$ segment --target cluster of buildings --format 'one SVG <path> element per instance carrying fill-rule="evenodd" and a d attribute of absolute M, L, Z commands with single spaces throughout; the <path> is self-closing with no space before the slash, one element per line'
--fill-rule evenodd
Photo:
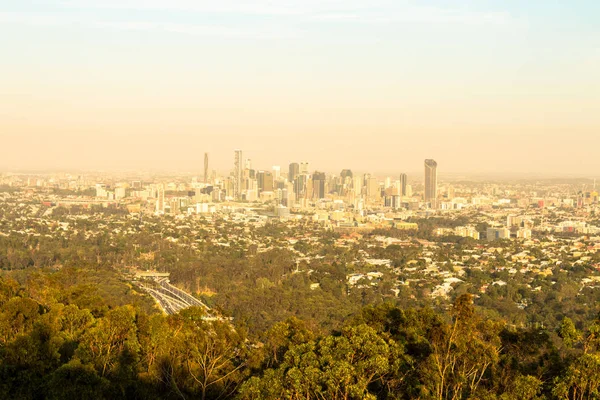
<path fill-rule="evenodd" d="M 180 175 L 162 176 L 143 174 L 0 174 L 0 186 L 21 190 L 23 196 L 38 197 L 45 206 L 116 207 L 126 209 L 131 213 L 163 215 L 207 215 L 249 209 L 260 209 L 265 216 L 286 220 L 308 217 L 326 228 L 341 231 L 362 231 L 390 227 L 402 230 L 415 230 L 419 228 L 413 220 L 436 216 L 469 219 L 453 225 L 436 229 L 438 236 L 456 236 L 492 241 L 503 239 L 529 239 L 536 231 L 587 234 L 598 234 L 598 226 L 588 217 L 599 207 L 599 196 L 594 185 L 562 182 L 504 182 L 454 181 L 438 182 L 438 163 L 432 159 L 425 159 L 423 179 L 410 179 L 405 172 L 393 177 L 354 172 L 350 169 L 342 169 L 338 175 L 313 170 L 308 162 L 292 162 L 285 168 L 257 169 L 241 150 L 235 150 L 233 168 L 229 174 L 220 175 L 209 169 L 209 154 L 204 154 L 204 169 L 201 176 Z"/>
<path fill-rule="evenodd" d="M 308 162 L 291 162 L 285 172 L 278 166 L 274 166 L 269 170 L 257 169 L 253 168 L 251 159 L 244 159 L 242 150 L 235 150 L 233 172 L 227 177 L 207 182 L 197 189 L 212 193 L 211 201 L 269 202 L 291 208 L 309 208 L 322 201 L 341 201 L 356 209 L 363 209 L 370 206 L 379 206 L 395 208 L 409 207 L 408 203 L 414 203 L 412 188 L 405 173 L 400 174 L 396 180 L 388 177 L 382 180 L 370 174 L 355 175 L 350 169 L 343 169 L 339 175 L 328 175 L 323 172 L 311 170 Z M 422 200 L 433 209 L 437 206 L 437 163 L 433 160 L 425 160 L 425 194 Z M 420 202 L 411 206 L 417 208 L 424 205 Z"/>

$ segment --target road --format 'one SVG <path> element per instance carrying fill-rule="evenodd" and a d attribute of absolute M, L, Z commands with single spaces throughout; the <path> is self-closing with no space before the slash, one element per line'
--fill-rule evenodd
<path fill-rule="evenodd" d="M 177 313 L 183 309 L 190 307 L 201 307 L 206 311 L 207 315 L 206 319 L 217 319 L 213 314 L 211 310 L 208 306 L 198 299 L 197 299 L 186 292 L 170 284 L 167 278 L 156 278 L 157 285 L 140 284 L 155 300 L 166 314 L 172 315 Z"/>

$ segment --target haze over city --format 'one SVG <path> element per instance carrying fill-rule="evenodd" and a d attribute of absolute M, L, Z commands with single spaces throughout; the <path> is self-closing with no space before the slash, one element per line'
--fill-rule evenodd
<path fill-rule="evenodd" d="M 599 400 L 600 394 L 600 0 L 0 0 L 0 389 L 0 399 L 71 400 L 440 400 L 489 399 L 512 400 Z"/>
<path fill-rule="evenodd" d="M 600 145 L 600 36 L 597 22 L 600 6 L 594 1 L 544 2 L 498 1 L 281 1 L 274 5 L 260 0 L 246 2 L 167 0 L 141 1 L 45 0 L 34 3 L 11 1 L 0 3 L 0 36 L 0 50 L 4 55 L 0 68 L 0 138 L 2 142 L 1 169 L 119 169 L 194 170 L 201 162 L 202 152 L 211 152 L 212 167 L 224 171 L 231 168 L 231 150 L 242 147 L 258 166 L 268 167 L 306 158 L 323 171 L 337 171 L 343 168 L 376 172 L 419 171 L 424 158 L 435 158 L 447 173 L 569 175 L 592 176 L 600 167 L 597 149 Z"/>

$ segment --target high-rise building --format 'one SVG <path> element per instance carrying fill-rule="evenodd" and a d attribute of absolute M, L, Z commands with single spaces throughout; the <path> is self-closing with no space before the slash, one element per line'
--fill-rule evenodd
<path fill-rule="evenodd" d="M 321 199 L 325 198 L 325 187 L 326 177 L 325 173 L 320 172 L 316 172 L 312 175 L 313 191 L 313 199 Z"/>
<path fill-rule="evenodd" d="M 208 184 L 208 180 L 209 162 L 209 157 L 208 153 L 205 153 L 204 156 L 204 183 L 207 184 Z"/>
<path fill-rule="evenodd" d="M 381 192 L 379 183 L 377 179 L 378 178 L 373 177 L 369 175 L 367 176 L 366 174 L 365 179 L 366 193 L 368 198 L 375 200 L 382 198 L 381 197 Z"/>
<path fill-rule="evenodd" d="M 309 163 L 307 162 L 301 162 L 299 168 L 299 173 L 302 174 L 309 174 Z"/>
<path fill-rule="evenodd" d="M 272 192 L 274 189 L 274 185 L 273 174 L 269 171 L 258 171 L 257 175 L 257 179 L 258 187 L 259 192 Z"/>
<path fill-rule="evenodd" d="M 164 187 L 162 184 L 158 186 L 157 191 L 156 212 L 159 213 L 163 214 L 165 211 L 165 192 Z"/>
<path fill-rule="evenodd" d="M 308 177 L 309 176 L 305 174 L 301 174 L 296 177 L 296 179 L 294 183 L 294 192 L 299 200 L 299 198 L 304 198 L 306 194 L 306 189 Z"/>
<path fill-rule="evenodd" d="M 354 195 L 358 197 L 360 197 L 363 193 L 364 181 L 363 177 L 359 176 L 354 176 L 353 179 L 353 185 Z"/>
<path fill-rule="evenodd" d="M 437 208 L 437 162 L 432 159 L 426 159 L 424 163 L 425 170 L 424 197 L 425 202 L 429 202 L 432 208 Z"/>
<path fill-rule="evenodd" d="M 281 171 L 281 167 L 279 166 L 273 166 L 272 168 L 274 179 L 275 180 L 279 180 Z"/>
<path fill-rule="evenodd" d="M 289 164 L 288 181 L 290 182 L 294 182 L 294 181 L 299 174 L 300 169 L 298 163 L 291 163 Z"/>
<path fill-rule="evenodd" d="M 403 173 L 401 173 L 400 176 L 400 185 L 399 189 L 401 197 L 402 196 L 407 196 L 407 174 Z"/>
<path fill-rule="evenodd" d="M 234 200 L 241 200 L 242 188 L 243 169 L 242 160 L 242 150 L 235 150 L 234 169 L 233 193 Z"/>
<path fill-rule="evenodd" d="M 349 169 L 343 169 L 340 174 L 339 185 L 336 191 L 339 195 L 347 195 L 351 187 L 352 187 L 353 177 L 352 171 Z"/>

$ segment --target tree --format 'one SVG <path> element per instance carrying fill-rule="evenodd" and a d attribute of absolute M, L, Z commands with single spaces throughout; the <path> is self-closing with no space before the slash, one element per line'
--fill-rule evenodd
<path fill-rule="evenodd" d="M 84 365 L 79 360 L 75 359 L 59 368 L 49 377 L 47 386 L 48 390 L 47 394 L 47 398 L 51 399 L 90 400 L 99 400 L 107 398 L 104 394 L 108 390 L 109 383 L 106 379 L 102 379 L 96 372 L 92 365 Z"/>
<path fill-rule="evenodd" d="M 288 398 L 295 399 L 309 398 L 322 399 L 376 399 L 375 393 L 383 391 L 387 388 L 386 384 L 393 374 L 404 367 L 406 362 L 402 347 L 388 336 L 379 334 L 372 328 L 364 324 L 345 328 L 339 335 L 329 335 L 315 341 L 293 346 L 286 352 L 284 360 L 277 368 L 266 370 L 262 377 L 251 379 L 243 385 L 240 392 L 242 400 L 259 397 L 266 399 Z"/>
<path fill-rule="evenodd" d="M 243 345 L 244 339 L 229 323 L 221 321 L 206 321 L 204 311 L 198 308 L 194 307 L 180 311 L 180 315 L 174 317 L 172 323 L 176 324 L 177 328 L 176 334 L 171 341 L 171 347 L 168 362 L 172 364 L 168 367 L 176 387 L 187 387 L 193 390 L 198 390 L 200 399 L 226 397 L 232 395 L 242 381 L 246 355 Z"/>
<path fill-rule="evenodd" d="M 470 294 L 464 294 L 457 298 L 452 310 L 453 320 L 451 325 L 439 323 L 431 327 L 429 336 L 432 352 L 422 367 L 422 375 L 424 387 L 429 394 L 440 400 L 451 399 L 460 399 L 467 395 L 475 395 L 489 367 L 497 363 L 500 349 L 496 332 L 497 327 L 481 321 L 476 317 Z"/>
<path fill-rule="evenodd" d="M 130 306 L 126 306 L 116 308 L 108 312 L 106 317 L 99 319 L 94 327 L 88 330 L 82 337 L 81 342 L 76 352 L 76 356 L 84 362 L 94 365 L 100 376 L 104 377 L 112 373 L 116 373 L 118 369 L 128 367 L 123 363 L 133 363 L 135 360 L 128 360 L 122 356 L 130 356 L 136 358 L 139 348 L 139 344 L 137 340 L 135 320 L 136 314 L 135 309 Z"/>
<path fill-rule="evenodd" d="M 560 399 L 576 400 L 593 399 L 600 397 L 600 355 L 596 354 L 583 354 L 574 361 L 567 369 L 564 374 L 555 378 L 554 385 L 553 394 Z"/>
<path fill-rule="evenodd" d="M 582 339 L 582 335 L 578 332 L 573 322 L 569 317 L 564 317 L 560 325 L 557 330 L 558 334 L 563 340 L 563 342 L 567 348 L 570 348 L 580 341 Z"/>

